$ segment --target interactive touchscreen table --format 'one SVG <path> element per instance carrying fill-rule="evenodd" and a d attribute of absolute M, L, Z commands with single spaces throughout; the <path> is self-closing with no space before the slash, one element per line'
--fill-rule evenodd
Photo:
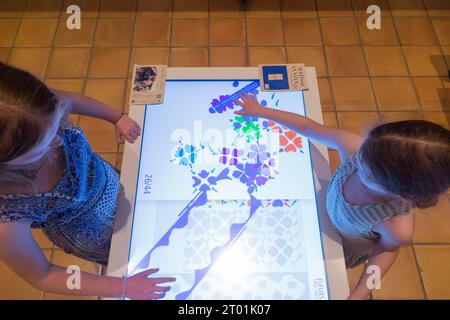
<path fill-rule="evenodd" d="M 160 105 L 130 106 L 130 116 L 142 125 L 142 136 L 136 143 L 125 145 L 121 177 L 122 191 L 120 196 L 107 274 L 115 276 L 132 275 L 150 268 L 159 268 L 158 276 L 172 276 L 177 279 L 164 299 L 342 299 L 348 297 L 348 285 L 340 242 L 329 223 L 325 207 L 325 196 L 330 173 L 326 148 L 279 124 L 258 117 L 237 115 L 233 112 L 242 109 L 235 102 L 241 92 L 255 95 L 264 107 L 285 110 L 307 116 L 318 122 L 323 122 L 314 68 L 306 68 L 310 87 L 309 91 L 285 92 L 264 92 L 260 90 L 257 68 L 168 68 L 164 103 Z"/>

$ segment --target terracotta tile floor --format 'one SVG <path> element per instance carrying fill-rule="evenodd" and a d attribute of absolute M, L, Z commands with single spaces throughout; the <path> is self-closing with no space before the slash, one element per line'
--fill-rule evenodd
<path fill-rule="evenodd" d="M 364 133 L 378 123 L 408 119 L 425 119 L 449 127 L 450 117 L 450 83 L 447 77 L 450 60 L 450 1 L 443 0 L 255 0 L 246 4 L 239 0 L 45 0 L 1 0 L 0 5 L 0 60 L 29 70 L 56 88 L 82 93 L 105 102 L 117 109 L 127 112 L 127 106 L 130 69 L 133 63 L 164 64 L 181 67 L 196 66 L 254 66 L 261 63 L 304 62 L 317 68 L 325 124 Z M 450 299 L 450 199 L 445 195 L 436 207 L 417 211 L 414 243 L 404 248 L 382 284 L 382 289 L 373 294 L 374 299 Z M 84 117 L 73 116 L 72 120 L 84 129 L 95 150 L 111 163 L 121 167 L 123 147 L 115 144 L 113 127 L 106 123 Z M 31 299 L 68 298 L 39 292 L 18 278 L 0 262 L 0 299 Z M 33 234 L 47 256 L 55 263 L 79 262 L 86 271 L 96 272 L 99 267 L 89 263 L 83 263 L 53 247 L 39 230 Z M 69 4 L 79 4 L 82 10 L 82 30 L 70 31 L 65 28 L 66 9 Z M 365 25 L 366 9 L 369 4 L 378 4 L 382 9 L 382 30 L 368 30 Z M 330 155 L 332 171 L 339 165 L 337 153 L 331 150 Z M 359 269 L 348 271 L 353 286 L 358 276 Z"/>

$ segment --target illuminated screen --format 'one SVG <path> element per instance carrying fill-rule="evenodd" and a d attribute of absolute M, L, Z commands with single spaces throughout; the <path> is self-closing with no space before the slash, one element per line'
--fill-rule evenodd
<path fill-rule="evenodd" d="M 158 276 L 172 276 L 178 278 L 164 299 L 328 299 L 328 294 L 316 203 L 309 142 L 306 138 L 276 123 L 257 117 L 237 115 L 233 112 L 242 109 L 233 102 L 243 92 L 256 96 L 263 106 L 297 113 L 305 115 L 303 92 L 261 93 L 258 80 L 167 80 L 164 105 L 146 105 L 129 259 L 128 274 L 132 275 L 149 268 L 159 268 Z"/>

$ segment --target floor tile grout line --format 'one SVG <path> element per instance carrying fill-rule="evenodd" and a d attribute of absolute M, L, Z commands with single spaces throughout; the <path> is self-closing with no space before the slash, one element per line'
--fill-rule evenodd
<path fill-rule="evenodd" d="M 245 32 L 245 40 L 246 62 L 248 67 L 251 67 L 250 60 L 250 49 L 248 37 L 248 23 L 246 10 L 246 6 L 244 3 L 242 6 L 243 11 L 243 15 Z"/>
<path fill-rule="evenodd" d="M 127 97 L 128 85 L 128 77 L 131 70 L 134 70 L 134 66 L 131 66 L 132 58 L 133 53 L 134 49 L 133 45 L 135 41 L 136 32 L 137 14 L 137 7 L 138 3 L 135 0 L 135 11 L 132 19 L 130 19 L 132 22 L 130 41 L 128 47 L 124 47 L 128 49 L 128 58 L 126 72 L 126 76 L 123 80 L 124 84 L 124 89 L 123 87 L 122 94 L 121 109 L 120 111 L 122 115 L 125 114 L 126 107 L 127 101 L 126 102 Z M 118 168 L 117 167 L 118 159 L 117 154 L 120 149 L 120 144 L 117 140 L 116 147 L 116 152 L 115 150 L 116 157 L 114 167 Z M 131 82 L 129 86 L 132 86 Z M 131 91 L 130 94 L 131 96 Z"/>
<path fill-rule="evenodd" d="M 23 21 L 23 16 L 27 7 L 28 3 L 29 0 L 25 0 L 25 4 L 19 17 L 15 18 L 20 21 L 19 22 L 16 28 L 13 40 L 11 44 L 9 52 L 7 57 L 6 60 L 7 63 L 10 63 L 10 61 L 15 45 L 19 31 Z"/>
<path fill-rule="evenodd" d="M 107 151 L 105 152 L 97 152 L 97 154 L 102 155 L 108 156 L 111 155 L 115 155 L 121 152 L 117 151 Z"/>
<path fill-rule="evenodd" d="M 435 41 L 434 43 L 423 43 L 419 44 L 413 43 L 403 43 L 401 39 L 400 40 L 400 45 L 403 46 L 421 46 L 425 47 L 430 46 L 434 46 L 439 45 L 439 42 L 437 37 L 433 32 L 433 36 Z M 421 16 L 415 16 L 407 17 L 409 16 L 406 16 L 402 17 L 395 17 L 393 20 L 394 25 L 397 30 L 397 28 L 399 20 L 416 19 L 422 19 L 429 20 L 425 17 Z M 431 21 L 427 21 L 430 22 L 431 25 Z"/>
<path fill-rule="evenodd" d="M 211 49 L 216 48 L 240 48 L 245 50 L 245 56 L 247 56 L 247 50 L 246 52 L 247 44 L 247 40 L 246 42 L 247 34 L 247 28 L 246 21 L 245 17 L 230 17 L 232 16 L 217 17 L 211 16 L 211 12 L 209 11 L 210 9 L 207 11 L 209 12 L 208 19 L 208 38 L 209 66 L 211 66 Z M 219 20 L 221 19 L 231 19 L 240 20 L 240 22 L 244 22 L 243 23 L 244 43 L 242 44 L 243 43 L 237 45 L 229 44 L 211 44 L 211 24 L 212 20 Z M 245 59 L 244 63 L 246 67 L 247 65 L 248 67 L 247 59 Z M 208 4 L 210 3 L 209 1 Z"/>
<path fill-rule="evenodd" d="M 91 45 L 89 48 L 89 56 L 86 73 L 84 79 L 83 87 L 82 90 L 84 96 L 86 93 L 87 88 L 89 79 L 89 74 L 91 66 L 93 50 L 95 46 L 95 39 L 97 34 L 97 30 L 99 18 L 101 2 L 101 0 L 99 0 L 96 7 L 96 17 L 94 27 L 92 40 Z M 79 126 L 81 121 L 81 116 L 78 116 L 77 122 L 77 126 Z"/>
<path fill-rule="evenodd" d="M 329 111 L 333 111 L 341 113 L 358 112 L 367 112 L 378 113 L 382 114 L 389 113 L 401 113 L 416 112 L 421 113 L 421 109 L 394 109 L 384 110 L 368 109 L 337 109 L 335 110 L 327 110 Z M 435 110 L 431 111 L 429 112 L 435 112 L 433 111 Z"/>
<path fill-rule="evenodd" d="M 281 10 L 281 4 L 279 0 L 278 2 L 278 10 L 279 16 L 277 17 L 249 17 L 248 15 L 249 9 L 248 11 L 245 5 L 244 6 L 245 31 L 246 41 L 246 45 L 248 49 L 248 54 L 249 56 L 250 48 L 278 48 L 283 47 L 285 52 L 286 64 L 287 62 L 287 45 L 285 41 L 284 24 L 283 16 Z M 282 31 L 283 44 L 269 45 L 271 44 L 257 45 L 250 45 L 249 46 L 247 30 L 248 32 L 248 22 L 252 20 L 280 20 Z M 250 66 L 250 61 L 248 65 Z"/>
<path fill-rule="evenodd" d="M 320 30 L 323 49 L 325 55 L 325 59 L 327 64 L 327 69 L 329 69 L 328 58 L 326 47 L 350 47 L 359 46 L 362 51 L 361 44 L 361 38 L 354 10 L 353 3 L 351 0 L 352 12 L 352 16 L 350 17 L 338 16 L 340 17 L 321 16 L 318 9 L 316 8 L 317 12 L 317 17 L 319 25 Z M 359 45 L 326 45 L 323 35 L 322 19 L 352 19 L 354 22 L 358 33 Z M 331 79 L 342 77 L 340 76 L 332 76 L 330 70 L 327 70 L 329 77 L 329 84 L 334 103 L 334 109 L 336 112 L 336 121 L 340 129 L 343 129 L 339 117 L 336 98 L 334 92 L 333 84 Z M 376 100 L 375 94 L 376 93 L 372 92 L 376 104 L 376 108 L 375 112 L 377 113 L 378 123 L 380 120 L 380 115 L 378 112 L 378 106 Z M 367 63 L 363 50 L 364 60 L 367 71 L 367 76 L 372 83 Z M 362 77 L 350 76 L 356 78 L 366 78 Z M 372 109 L 366 112 L 374 112 Z M 317 6 L 317 1 L 314 1 L 315 5 Z M 374 91 L 373 86 L 372 87 L 372 91 Z"/>
<path fill-rule="evenodd" d="M 243 18 L 244 24 L 244 38 L 245 44 L 244 42 L 245 50 L 245 63 L 246 67 L 250 67 L 250 52 L 248 44 L 248 28 L 246 15 L 245 8 L 245 4 L 241 4 L 240 2 L 240 8 L 242 9 L 243 13 L 242 20 Z"/>
<path fill-rule="evenodd" d="M 134 19 L 136 15 L 137 5 L 137 1 L 135 0 L 133 0 L 135 5 L 134 6 L 133 12 L 128 18 L 118 17 L 101 18 L 100 15 L 102 12 L 102 4 L 103 4 L 105 0 L 99 0 L 98 11 L 98 15 L 96 16 L 100 19 L 119 20 L 130 20 Z M 108 10 L 104 10 L 104 12 L 108 12 Z M 128 12 L 128 10 L 125 11 Z"/>
<path fill-rule="evenodd" d="M 304 44 L 306 45 L 298 44 L 294 44 L 292 45 L 286 44 L 286 47 L 293 48 L 308 48 L 329 47 L 333 48 L 335 47 L 339 48 L 348 47 L 357 47 L 360 45 L 318 45 Z M 0 47 L 5 48 L 48 48 L 48 46 L 42 45 L 15 45 L 13 46 L 0 46 Z M 131 45 L 132 48 L 166 48 L 172 45 Z M 73 45 L 56 45 L 57 48 L 87 48 L 92 45 L 81 45 L 77 46 Z M 94 47 L 103 48 L 119 48 L 128 47 L 130 46 L 116 45 L 94 45 Z M 210 45 L 212 47 L 243 47 L 247 45 L 239 44 L 235 45 L 231 44 L 227 44 L 225 45 Z M 178 48 L 200 47 L 204 47 L 209 45 L 174 45 L 172 47 Z M 362 45 L 368 47 L 398 47 L 398 45 L 387 44 L 380 44 L 376 45 Z M 265 44 L 263 45 L 249 45 L 249 47 L 277 47 L 284 46 L 280 44 L 276 45 Z M 446 78 L 446 75 L 412 75 L 415 77 L 442 77 Z M 436 47 L 438 46 L 433 46 L 423 45 L 422 46 L 414 45 L 402 46 L 405 47 Z M 89 20 L 93 21 L 97 19 L 82 19 L 85 20 Z M 130 21 L 131 19 L 126 20 Z"/>
<path fill-rule="evenodd" d="M 174 20 L 173 16 L 174 6 L 174 0 L 171 0 L 171 5 L 169 19 L 170 19 L 169 28 L 169 41 L 168 46 L 169 44 L 168 61 L 168 67 L 170 67 L 172 63 L 172 52 L 173 46 L 172 48 L 173 34 L 172 36 L 173 30 L 173 26 Z"/>
<path fill-rule="evenodd" d="M 254 19 L 277 19 L 281 18 L 294 19 L 299 19 L 322 18 L 346 18 L 351 17 L 346 15 L 329 15 L 331 14 L 323 15 L 319 15 L 319 9 L 315 8 L 316 16 L 301 15 L 297 16 L 287 16 L 283 14 L 283 6 L 279 5 L 279 11 L 281 11 L 281 15 L 276 17 L 256 16 L 248 17 Z M 424 15 L 397 15 L 391 14 L 390 16 L 394 18 L 415 18 L 424 17 Z M 122 17 L 100 17 L 98 13 L 96 16 L 100 19 L 117 20 L 121 20 L 132 19 L 132 17 L 128 18 Z M 42 18 L 36 17 L 28 17 L 24 16 L 23 19 L 43 19 L 59 17 L 64 11 L 59 12 L 58 16 L 53 17 L 51 16 L 47 16 Z M 424 11 L 427 11 L 427 15 L 433 18 L 445 18 L 449 16 L 430 15 L 426 7 Z M 206 19 L 203 17 L 199 17 L 191 16 L 193 17 L 188 17 L 174 18 L 177 19 Z M 358 10 L 352 10 L 354 16 L 358 18 L 365 16 L 362 14 L 357 14 Z M 144 17 L 138 19 L 161 19 L 158 17 Z M 222 16 L 225 17 L 233 17 L 231 16 Z M 137 6 L 134 7 L 137 8 Z"/>
<path fill-rule="evenodd" d="M 397 28 L 397 23 L 396 25 L 394 14 L 392 18 L 393 19 L 393 23 L 394 31 L 399 42 L 399 45 L 403 60 L 405 61 L 405 63 L 409 76 L 408 76 L 413 88 L 417 105 L 418 105 L 422 113 L 422 119 L 423 117 L 423 110 L 418 93 L 418 92 L 415 85 L 414 86 L 413 76 L 407 59 L 404 51 L 404 47 L 409 47 L 403 45 L 400 36 L 399 32 Z M 389 8 L 391 9 L 390 7 L 390 3 L 388 3 Z M 392 9 L 391 12 L 392 14 Z"/>
<path fill-rule="evenodd" d="M 59 24 L 60 22 L 58 18 L 56 18 L 56 26 L 53 35 L 50 47 L 50 51 L 49 56 L 47 60 L 47 63 L 44 75 L 43 81 L 46 82 L 48 73 L 49 66 L 53 56 L 55 49 L 55 41 L 58 30 Z M 60 12 L 60 16 L 62 13 L 62 9 L 64 5 L 64 1 L 61 2 L 59 10 Z"/>
<path fill-rule="evenodd" d="M 211 44 L 210 45 L 211 39 L 209 38 L 211 38 L 210 34 L 211 32 L 211 28 L 210 9 L 210 1 L 208 0 L 206 1 L 207 7 L 207 45 L 208 43 L 207 52 L 207 57 L 208 61 L 207 62 L 207 66 L 210 67 L 211 65 L 211 54 L 210 50 Z"/>
<path fill-rule="evenodd" d="M 327 16 L 286 16 L 282 14 L 280 17 L 267 17 L 249 16 L 251 17 L 244 16 L 240 17 L 236 16 L 216 16 L 216 18 L 246 18 L 258 20 L 277 19 L 336 19 L 350 19 L 350 16 Z M 165 20 L 170 18 L 158 17 L 128 17 L 130 18 L 118 17 L 114 18 L 114 17 L 90 17 L 86 18 L 81 19 L 87 19 L 112 20 L 119 21 L 135 19 L 140 20 Z M 56 19 L 60 19 L 61 13 L 64 13 L 66 11 L 62 11 L 58 16 L 50 17 L 23 17 L 23 20 L 37 20 Z M 204 17 L 178 17 L 172 19 L 177 20 L 195 20 L 208 19 Z M 418 18 L 424 16 L 391 16 L 398 18 Z M 10 17 L 6 16 L 4 17 L 0 17 L 0 19 L 14 19 L 20 17 Z M 445 18 L 448 16 L 431 16 L 434 18 Z M 361 18 L 362 16 L 355 15 L 356 18 Z"/>
<path fill-rule="evenodd" d="M 244 12 L 244 16 L 245 18 L 256 19 L 280 19 L 282 15 L 281 12 L 281 7 L 280 0 L 277 0 L 279 16 L 275 17 L 269 16 L 271 17 L 259 16 L 250 16 L 249 18 L 248 14 L 252 12 L 252 10 L 249 10 L 248 2 L 245 2 L 245 0 L 243 6 Z M 262 11 L 264 11 L 263 9 Z"/>
<path fill-rule="evenodd" d="M 426 16 L 432 28 L 434 37 L 436 38 L 437 42 L 438 49 L 441 54 L 448 71 L 450 72 L 450 62 L 448 62 L 445 55 L 443 49 L 442 51 L 442 46 L 446 44 L 441 44 L 441 43 L 437 35 L 437 33 L 435 27 L 433 23 L 433 19 L 430 15 L 427 7 L 423 0 L 421 2 L 424 6 L 426 10 Z M 444 82 L 441 75 L 437 75 L 440 79 L 442 88 L 444 88 Z M 447 80 L 448 80 L 450 75 L 448 73 L 447 76 Z M 435 19 L 438 18 L 439 20 L 439 17 L 434 17 Z"/>
<path fill-rule="evenodd" d="M 355 10 L 353 1 L 351 1 L 351 4 L 353 12 L 353 21 L 355 25 L 358 34 L 359 44 L 360 49 L 364 58 L 365 66 L 367 71 L 370 84 L 372 93 L 373 99 L 375 103 L 375 106 L 377 113 L 379 124 L 383 123 L 383 120 L 380 112 L 380 108 L 378 99 L 376 94 L 375 87 L 372 76 L 370 70 L 365 49 L 363 45 L 363 43 L 360 30 L 358 26 L 358 21 L 354 14 Z"/>
<path fill-rule="evenodd" d="M 440 246 L 444 247 L 446 246 L 450 246 L 450 242 L 414 242 L 413 240 L 412 244 L 418 246 Z"/>
<path fill-rule="evenodd" d="M 281 1 L 278 1 L 279 7 L 280 21 L 282 37 L 284 53 L 285 57 L 284 56 L 286 65 L 287 64 L 290 63 L 288 57 L 288 51 L 286 41 L 286 35 L 284 21 L 282 16 L 281 7 Z"/>
<path fill-rule="evenodd" d="M 431 76 L 414 76 L 406 75 L 400 76 L 384 75 L 386 76 L 380 75 L 376 75 L 378 76 L 371 76 L 374 78 L 441 78 L 443 77 Z M 337 78 L 354 78 L 369 77 L 367 76 L 363 76 L 345 75 L 334 75 L 330 77 Z M 318 78 L 323 78 L 328 76 L 318 76 Z"/>
<path fill-rule="evenodd" d="M 324 55 L 327 76 L 326 77 L 330 91 L 333 105 L 333 110 L 336 111 L 337 109 L 336 103 L 336 99 L 333 88 L 331 80 L 331 75 L 328 56 L 324 42 L 323 31 L 322 24 L 321 26 L 319 12 L 316 0 L 313 1 L 314 7 L 316 11 L 316 15 L 317 23 L 319 27 L 319 31 L 322 51 Z M 337 112 L 336 113 L 336 121 L 338 128 L 342 129 Z M 322 105 L 321 108 L 323 108 Z"/>
<path fill-rule="evenodd" d="M 411 245 L 411 246 L 413 253 L 416 270 L 417 271 L 419 276 L 421 289 L 424 296 L 424 299 L 428 300 L 428 297 L 425 284 L 424 281 L 421 269 L 417 255 L 414 244 Z"/>
<path fill-rule="evenodd" d="M 67 14 L 67 7 L 66 10 L 61 10 L 57 18 L 58 20 L 61 19 L 62 19 L 63 13 L 66 12 Z M 66 1 L 64 0 L 62 2 L 62 7 L 61 9 L 65 7 Z"/>

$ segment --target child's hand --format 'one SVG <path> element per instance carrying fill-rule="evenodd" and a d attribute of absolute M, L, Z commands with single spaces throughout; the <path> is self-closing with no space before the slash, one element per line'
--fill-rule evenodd
<path fill-rule="evenodd" d="M 257 116 L 261 114 L 261 113 L 264 109 L 258 101 L 256 95 L 253 96 L 249 96 L 245 91 L 244 93 L 239 95 L 239 96 L 242 101 L 236 99 L 236 103 L 243 107 L 243 110 L 233 112 L 235 113 L 235 114 L 247 116 Z"/>
<path fill-rule="evenodd" d="M 170 290 L 170 287 L 158 286 L 158 284 L 175 281 L 175 278 L 149 278 L 148 276 L 158 271 L 158 269 L 150 269 L 132 276 L 127 279 L 126 289 L 125 296 L 131 299 L 140 300 L 159 299 L 164 297 L 164 293 Z"/>
<path fill-rule="evenodd" d="M 134 120 L 130 118 L 126 115 L 122 115 L 122 117 L 115 123 L 116 131 L 116 137 L 118 142 L 120 143 L 124 143 L 124 139 L 130 143 L 134 143 L 137 138 L 141 135 L 141 130 L 139 126 Z"/>

